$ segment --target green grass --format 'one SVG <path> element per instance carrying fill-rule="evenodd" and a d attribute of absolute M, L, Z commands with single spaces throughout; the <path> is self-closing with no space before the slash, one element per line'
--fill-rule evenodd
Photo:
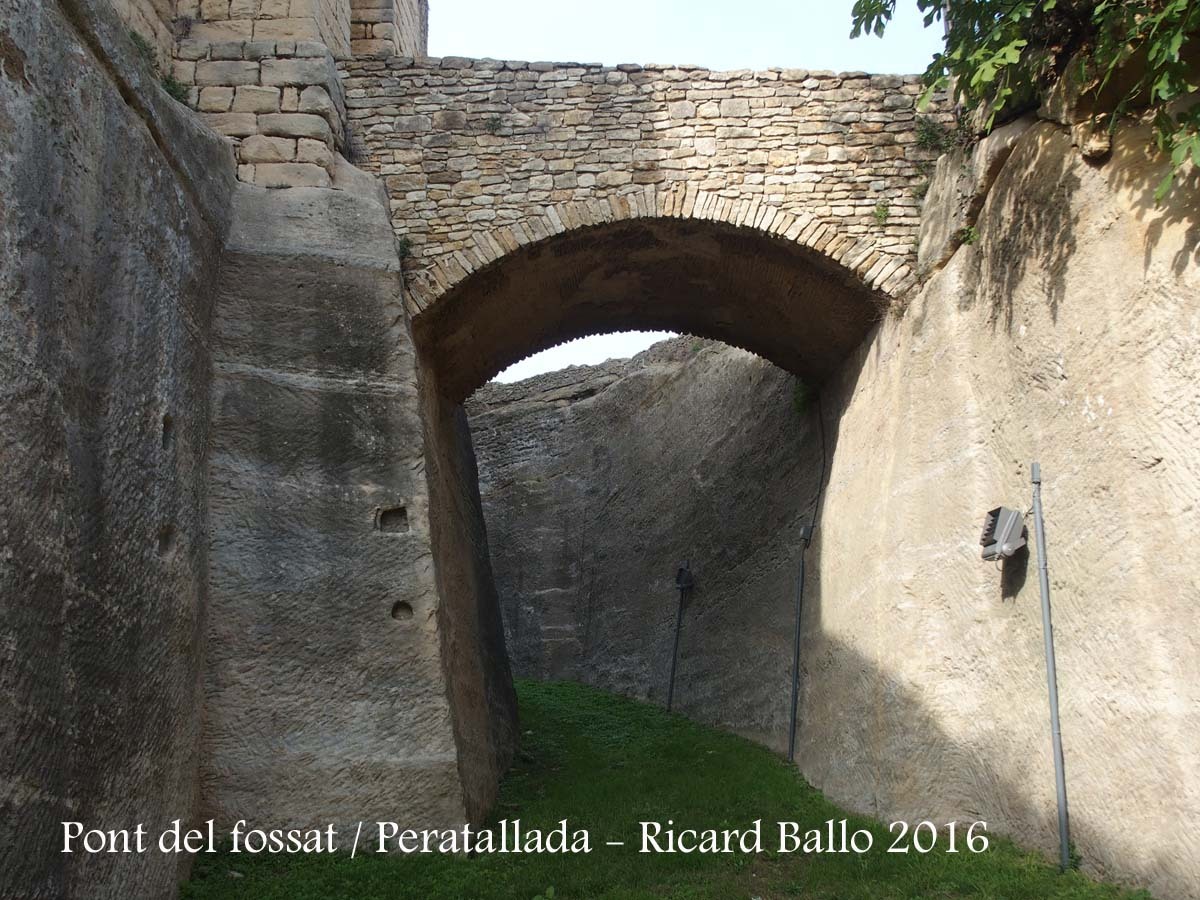
<path fill-rule="evenodd" d="M 573 684 L 518 683 L 523 743 L 517 763 L 505 779 L 496 819 L 520 817 L 523 827 L 551 829 L 566 817 L 570 828 L 588 828 L 593 848 L 588 855 L 395 856 L 369 853 L 354 860 L 341 856 L 200 855 L 182 895 L 187 900 L 333 900 L 337 898 L 408 900 L 575 898 L 714 900 L 797 897 L 848 900 L 887 898 L 1028 898 L 1032 900 L 1130 900 L 1148 897 L 1095 883 L 1076 871 L 1061 875 L 1041 858 L 991 836 L 987 853 L 884 853 L 893 839 L 884 826 L 867 818 L 846 815 L 803 781 L 793 768 L 762 747 L 649 706 Z M 875 834 L 875 847 L 868 854 L 638 854 L 640 820 L 673 820 L 681 827 L 741 828 L 762 818 L 764 847 L 776 846 L 776 821 L 800 821 L 805 829 L 844 817 Z M 604 846 L 609 839 L 626 841 L 623 849 Z"/>

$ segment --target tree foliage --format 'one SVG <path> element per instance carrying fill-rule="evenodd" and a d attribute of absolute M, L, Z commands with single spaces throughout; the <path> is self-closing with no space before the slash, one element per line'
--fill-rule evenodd
<path fill-rule="evenodd" d="M 1050 85 L 1066 75 L 1076 77 L 1097 104 L 1108 103 L 1113 124 L 1119 116 L 1144 107 L 1153 113 L 1157 145 L 1171 156 L 1174 172 L 1190 158 L 1200 167 L 1200 104 L 1195 103 L 1200 77 L 1200 2 L 1196 0 L 915 0 L 927 27 L 939 21 L 946 29 L 944 52 L 936 54 L 925 73 L 925 102 L 933 91 L 945 89 L 952 78 L 964 102 L 987 110 L 987 129 L 998 117 L 1034 105 Z M 897 0 L 855 0 L 852 37 L 868 34 L 882 36 L 895 11 Z M 1169 189 L 1172 175 L 1159 187 L 1159 198 Z M 1078 63 L 1081 71 L 1068 73 L 1068 66 Z"/>

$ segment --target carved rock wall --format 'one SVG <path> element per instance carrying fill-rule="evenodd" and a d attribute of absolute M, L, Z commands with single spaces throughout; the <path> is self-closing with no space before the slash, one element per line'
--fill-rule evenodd
<path fill-rule="evenodd" d="M 128 36 L 128 27 L 106 2 L 0 0 L 0 724 L 0 896 L 26 898 L 170 898 L 187 859 L 163 854 L 61 854 L 64 819 L 88 823 L 88 827 L 161 829 L 196 812 L 203 651 L 208 587 L 207 457 L 214 282 L 229 215 L 234 163 L 226 145 L 162 92 Z"/>
<path fill-rule="evenodd" d="M 1019 135 L 978 210 L 976 243 L 959 247 L 901 320 L 887 320 L 826 387 L 833 460 L 816 544 L 817 578 L 805 624 L 806 680 L 800 763 L 810 780 L 840 802 L 887 817 L 979 818 L 1020 840 L 1056 853 L 1054 795 L 1036 557 L 1018 557 L 1001 569 L 978 560 L 982 514 L 997 504 L 1030 508 L 1029 462 L 1041 460 L 1072 834 L 1087 870 L 1171 897 L 1200 898 L 1200 847 L 1195 829 L 1178 823 L 1200 821 L 1200 643 L 1193 627 L 1200 577 L 1190 542 L 1200 524 L 1200 356 L 1200 253 L 1194 217 L 1200 190 L 1194 170 L 1161 208 L 1152 199 L 1166 161 L 1153 154 L 1146 129 L 1120 130 L 1109 162 L 1098 167 L 1082 159 L 1067 128 L 1042 122 Z"/>
<path fill-rule="evenodd" d="M 676 567 L 688 560 L 697 585 L 683 617 L 673 708 L 694 718 L 730 728 L 779 749 L 786 749 L 791 685 L 793 620 L 799 550 L 798 526 L 811 517 L 821 465 L 815 408 L 797 404 L 795 378 L 745 351 L 685 336 L 660 344 L 630 360 L 564 370 L 516 384 L 490 383 L 467 403 L 476 450 L 492 561 L 514 673 L 528 677 L 578 680 L 663 704 L 667 695 L 678 597 L 674 584 Z"/>

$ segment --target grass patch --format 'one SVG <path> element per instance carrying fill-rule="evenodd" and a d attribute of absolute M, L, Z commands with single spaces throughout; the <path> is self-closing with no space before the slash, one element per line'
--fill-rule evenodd
<path fill-rule="evenodd" d="M 588 828 L 593 841 L 590 855 L 493 855 L 467 859 L 436 855 L 402 858 L 374 853 L 354 859 L 327 856 L 257 857 L 223 854 L 198 856 L 192 880 L 183 887 L 184 900 L 443 900 L 608 898 L 612 900 L 729 900 L 733 898 L 821 898 L 825 900 L 876 900 L 880 898 L 1004 898 L 1014 900 L 1129 900 L 1148 897 L 1095 883 L 1076 871 L 1061 875 L 1041 858 L 994 837 L 986 853 L 886 854 L 892 836 L 876 821 L 842 813 L 773 753 L 744 739 L 704 727 L 657 708 L 577 685 L 518 683 L 523 744 L 517 763 L 505 780 L 496 819 L 520 817 L 523 827 L 553 828 L 565 817 L 570 828 Z M 831 854 L 686 855 L 638 854 L 638 821 L 674 819 L 678 827 L 742 828 L 762 818 L 764 847 L 776 847 L 776 821 L 799 821 L 807 829 L 844 817 L 875 834 L 875 848 L 864 856 Z M 609 839 L 626 841 L 623 849 L 604 846 Z"/>

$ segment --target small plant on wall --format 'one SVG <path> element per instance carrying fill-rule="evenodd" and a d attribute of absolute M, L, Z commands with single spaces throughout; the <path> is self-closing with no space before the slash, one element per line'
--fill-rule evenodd
<path fill-rule="evenodd" d="M 177 80 L 172 73 L 162 74 L 154 48 L 148 40 L 137 31 L 129 30 L 129 36 L 138 53 L 155 74 L 166 93 L 179 102 L 186 103 L 188 96 L 188 87 Z"/>
<path fill-rule="evenodd" d="M 887 201 L 879 201 L 876 205 L 873 211 L 873 216 L 879 225 L 884 225 L 887 221 L 890 215 L 890 206 Z"/>

